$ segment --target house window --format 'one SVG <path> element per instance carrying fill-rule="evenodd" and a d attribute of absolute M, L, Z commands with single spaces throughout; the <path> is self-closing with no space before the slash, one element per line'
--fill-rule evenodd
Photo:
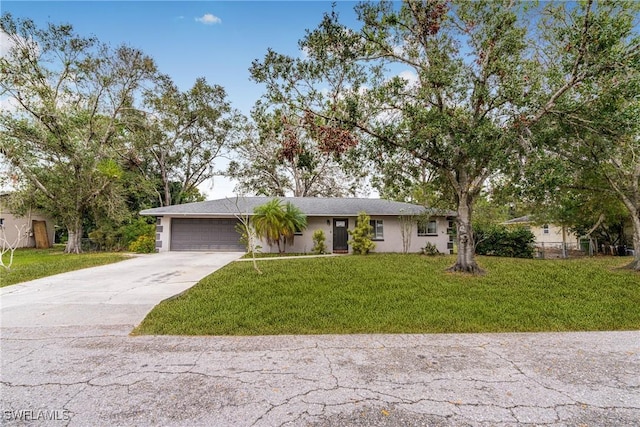
<path fill-rule="evenodd" d="M 4 228 L 4 218 L 0 218 L 0 229 Z"/>
<path fill-rule="evenodd" d="M 547 224 L 543 225 L 543 234 L 549 234 L 549 226 L 550 225 Z"/>
<path fill-rule="evenodd" d="M 299 225 L 295 225 L 294 234 L 295 235 L 302 235 L 303 233 L 303 231 L 297 226 Z"/>
<path fill-rule="evenodd" d="M 370 224 L 372 228 L 372 240 L 382 240 L 384 239 L 383 232 L 383 220 L 372 220 L 371 219 Z"/>
<path fill-rule="evenodd" d="M 418 236 L 422 236 L 437 235 L 437 223 L 434 219 L 430 221 L 419 221 L 417 225 Z"/>

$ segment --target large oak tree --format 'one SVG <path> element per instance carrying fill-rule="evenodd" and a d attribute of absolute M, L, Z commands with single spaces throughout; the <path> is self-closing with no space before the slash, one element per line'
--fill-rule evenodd
<path fill-rule="evenodd" d="M 17 20 L 5 13 L 0 20 L 0 30 L 5 33 L 8 41 L 7 52 L 0 60 L 0 92 L 9 107 L 0 111 L 0 153 L 26 180 L 39 199 L 41 207 L 67 228 L 69 237 L 65 252 L 80 252 L 84 221 L 96 208 L 116 214 L 125 199 L 119 182 L 123 172 L 118 160 L 127 151 L 124 133 L 123 113 L 131 108 L 143 84 L 155 75 L 157 69 L 152 59 L 141 52 L 128 46 L 110 47 L 91 37 L 82 37 L 76 34 L 71 26 L 50 24 L 45 28 L 39 28 L 30 20 Z"/>
<path fill-rule="evenodd" d="M 137 155 L 141 158 L 148 157 L 146 175 L 151 179 L 158 177 L 160 181 L 160 204 L 164 206 L 188 202 L 191 195 L 198 194 L 198 187 L 216 174 L 215 160 L 226 154 L 232 143 L 237 140 L 243 120 L 239 113 L 232 108 L 223 87 L 207 83 L 204 78 L 198 78 L 193 86 L 185 91 L 181 91 L 168 76 L 160 76 L 155 85 L 144 93 L 144 106 L 129 113 L 137 146 Z"/>
<path fill-rule="evenodd" d="M 236 190 L 243 194 L 250 193 L 268 196 L 321 197 L 341 197 L 349 194 L 354 195 L 360 187 L 361 174 L 345 172 L 344 163 L 332 153 L 323 152 L 318 146 L 317 142 L 309 133 L 302 119 L 286 109 L 268 109 L 258 102 L 252 111 L 253 125 L 247 125 L 245 138 L 239 139 L 232 145 L 233 157 L 225 174 L 238 182 Z"/>

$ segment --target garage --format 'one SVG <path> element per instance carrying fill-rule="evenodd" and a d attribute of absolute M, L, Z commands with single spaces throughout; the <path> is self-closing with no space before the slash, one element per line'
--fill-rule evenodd
<path fill-rule="evenodd" d="M 235 219 L 190 218 L 172 218 L 171 223 L 171 229 L 170 250 L 175 251 L 214 251 L 243 252 L 247 249 L 240 241 L 240 236 L 235 228 L 239 221 Z"/>

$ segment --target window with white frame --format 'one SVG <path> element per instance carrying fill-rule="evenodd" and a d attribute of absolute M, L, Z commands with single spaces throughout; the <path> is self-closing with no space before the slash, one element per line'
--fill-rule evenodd
<path fill-rule="evenodd" d="M 418 236 L 424 236 L 437 235 L 437 224 L 436 220 L 432 220 L 428 221 L 418 221 L 417 228 Z"/>
<path fill-rule="evenodd" d="M 382 240 L 384 239 L 383 230 L 383 220 L 370 220 L 370 224 L 372 228 L 371 237 L 372 235 L 372 240 Z"/>
<path fill-rule="evenodd" d="M 548 234 L 550 233 L 549 229 L 549 225 L 548 224 L 544 224 L 546 225 L 543 225 L 543 234 Z"/>

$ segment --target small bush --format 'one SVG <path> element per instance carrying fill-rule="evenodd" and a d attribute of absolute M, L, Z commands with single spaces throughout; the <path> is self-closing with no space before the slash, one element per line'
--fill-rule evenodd
<path fill-rule="evenodd" d="M 312 238 L 314 243 L 314 245 L 312 249 L 312 253 L 317 254 L 325 254 L 327 250 L 325 242 L 326 238 L 324 231 L 320 229 L 314 231 Z"/>
<path fill-rule="evenodd" d="M 130 243 L 128 247 L 129 251 L 137 253 L 151 253 L 155 252 L 155 241 L 154 237 L 147 235 L 141 235 L 134 241 Z"/>
<path fill-rule="evenodd" d="M 356 226 L 353 230 L 349 230 L 348 233 L 353 238 L 349 242 L 352 248 L 354 254 L 359 254 L 366 255 L 375 248 L 375 244 L 371 239 L 371 234 L 372 228 L 370 224 L 370 217 L 364 212 L 360 212 L 356 221 Z"/>
<path fill-rule="evenodd" d="M 436 245 L 430 242 L 426 242 L 425 247 L 421 248 L 421 254 L 429 256 L 432 256 L 441 255 L 436 246 Z"/>
<path fill-rule="evenodd" d="M 90 232 L 88 236 L 93 245 L 97 246 L 97 250 L 110 251 L 119 251 L 129 247 L 132 243 L 136 242 L 141 236 L 147 236 L 153 240 L 155 235 L 155 223 L 148 223 L 153 219 L 143 218 L 137 218 L 129 223 L 116 228 L 113 224 L 105 224 Z"/>
<path fill-rule="evenodd" d="M 520 227 L 509 230 L 507 227 L 494 225 L 487 227 L 478 227 L 474 231 L 476 246 L 476 254 L 481 255 L 521 258 L 533 258 L 535 237 L 528 228 Z"/>

